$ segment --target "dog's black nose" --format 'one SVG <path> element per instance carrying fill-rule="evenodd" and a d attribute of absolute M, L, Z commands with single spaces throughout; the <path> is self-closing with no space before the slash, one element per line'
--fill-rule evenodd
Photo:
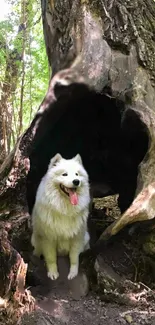
<path fill-rule="evenodd" d="M 73 185 L 78 186 L 80 182 L 78 179 L 74 179 L 73 181 Z"/>

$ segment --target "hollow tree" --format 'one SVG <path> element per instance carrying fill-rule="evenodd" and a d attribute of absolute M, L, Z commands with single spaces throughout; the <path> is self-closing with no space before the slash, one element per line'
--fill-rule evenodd
<path fill-rule="evenodd" d="M 27 265 L 22 260 L 21 254 L 24 250 L 24 242 L 29 243 L 30 234 L 29 225 L 30 215 L 34 202 L 37 187 L 47 168 L 50 158 L 59 151 L 66 159 L 80 152 L 84 164 L 89 173 L 93 196 L 105 196 L 111 193 L 119 193 L 119 205 L 122 213 L 121 217 L 106 229 L 100 239 L 106 239 L 115 234 L 127 224 L 154 218 L 155 194 L 155 115 L 154 111 L 155 99 L 154 85 L 155 79 L 155 59 L 154 55 L 155 45 L 155 5 L 153 0 L 121 1 L 123 0 L 107 1 L 99 0 L 95 1 L 79 0 L 42 0 L 41 4 L 44 34 L 49 64 L 52 70 L 52 75 L 47 93 L 28 129 L 20 138 L 13 151 L 4 162 L 0 169 L 1 235 L 1 246 L 0 295 L 17 302 L 23 299 L 23 290 Z"/>

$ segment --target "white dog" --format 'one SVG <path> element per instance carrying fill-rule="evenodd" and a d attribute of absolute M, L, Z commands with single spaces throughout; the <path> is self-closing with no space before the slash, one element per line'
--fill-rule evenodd
<path fill-rule="evenodd" d="M 70 263 L 70 270 L 68 275 L 68 279 L 72 279 L 78 274 L 79 262 L 79 254 L 89 247 L 89 235 L 87 231 L 87 222 L 89 210 L 90 199 L 88 175 L 82 164 L 81 158 L 79 154 L 72 159 L 67 160 L 62 158 L 60 154 L 57 154 L 50 162 L 47 173 L 42 179 L 37 191 L 35 204 L 33 209 L 32 216 L 33 232 L 31 242 L 34 247 L 34 254 L 38 256 L 43 255 L 45 259 L 48 271 L 48 275 L 52 280 L 57 279 L 59 275 L 57 267 L 57 255 L 69 255 Z"/>

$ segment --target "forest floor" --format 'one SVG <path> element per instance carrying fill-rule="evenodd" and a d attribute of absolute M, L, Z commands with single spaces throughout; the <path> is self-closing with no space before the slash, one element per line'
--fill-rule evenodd
<path fill-rule="evenodd" d="M 63 273 L 64 279 L 60 275 L 60 279 L 52 282 L 47 278 L 43 262 L 39 268 L 40 270 L 41 284 L 34 287 L 30 288 L 32 293 L 36 299 L 36 303 L 40 311 L 47 314 L 49 318 L 51 317 L 55 324 L 86 325 L 91 325 L 89 324 L 97 325 L 134 324 L 132 325 L 141 324 L 155 325 L 155 301 L 150 304 L 144 306 L 143 303 L 137 307 L 126 306 L 102 301 L 97 294 L 90 292 L 84 297 L 80 296 L 80 291 L 81 281 L 80 276 L 70 282 L 65 279 L 67 271 L 66 264 L 62 260 L 61 266 L 61 270 Z"/>
<path fill-rule="evenodd" d="M 60 276 L 56 281 L 52 281 L 47 277 L 47 273 L 44 261 L 36 258 L 32 256 L 31 263 L 31 267 L 33 271 L 33 280 L 27 282 L 34 284 L 28 288 L 36 300 L 36 311 L 29 316 L 25 315 L 21 324 L 23 325 L 27 324 L 34 325 L 52 324 L 60 325 L 64 324 L 75 325 L 104 325 L 127 324 L 136 325 L 140 324 L 155 325 L 155 297 L 154 290 L 141 282 L 142 286 L 141 292 L 137 293 L 137 302 L 139 299 L 139 303 L 134 304 L 134 298 L 133 301 L 133 305 L 124 303 L 120 304 L 120 300 L 115 297 L 115 302 L 109 298 L 109 301 L 105 301 L 99 294 L 93 291 L 89 290 L 87 281 L 86 280 L 82 273 L 81 273 L 74 279 L 70 281 L 67 280 L 67 276 L 69 268 L 69 264 L 68 259 L 62 257 L 58 259 L 58 264 Z M 141 263 L 137 267 L 134 263 L 133 257 L 130 253 L 130 249 L 127 245 L 123 246 L 121 239 L 120 242 L 114 244 L 110 251 L 109 248 L 105 249 L 103 254 L 104 260 L 110 264 L 119 276 L 125 275 L 126 279 L 133 280 L 134 277 L 135 282 L 139 279 L 138 274 L 142 272 L 143 267 Z M 109 219 L 118 217 L 120 213 L 116 203 L 118 197 L 109 197 L 108 199 L 98 200 L 95 204 L 97 209 L 103 214 L 103 209 Z"/>

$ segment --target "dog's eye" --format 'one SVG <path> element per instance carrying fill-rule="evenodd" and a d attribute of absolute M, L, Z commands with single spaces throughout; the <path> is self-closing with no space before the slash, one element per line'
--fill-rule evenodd
<path fill-rule="evenodd" d="M 76 176 L 78 176 L 78 173 L 75 173 Z"/>
<path fill-rule="evenodd" d="M 68 174 L 67 173 L 63 173 L 62 176 L 68 176 Z"/>

